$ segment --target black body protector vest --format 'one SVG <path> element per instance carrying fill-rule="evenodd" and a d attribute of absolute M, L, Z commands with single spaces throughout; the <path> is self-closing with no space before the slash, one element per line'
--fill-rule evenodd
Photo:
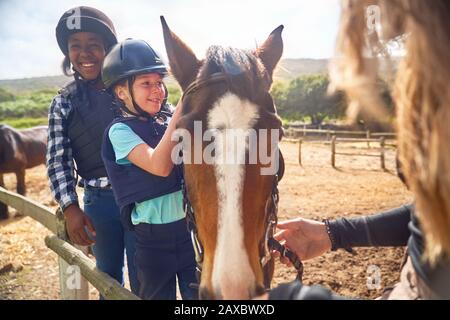
<path fill-rule="evenodd" d="M 87 82 L 80 80 L 75 80 L 60 90 L 60 94 L 71 102 L 72 108 L 68 120 L 67 134 L 71 142 L 73 157 L 76 163 L 77 173 L 83 178 L 88 180 L 103 177 L 107 177 L 107 173 L 101 157 L 101 148 L 104 131 L 114 118 L 113 103 L 113 98 L 111 94 L 104 90 L 100 90 L 96 89 Z"/>

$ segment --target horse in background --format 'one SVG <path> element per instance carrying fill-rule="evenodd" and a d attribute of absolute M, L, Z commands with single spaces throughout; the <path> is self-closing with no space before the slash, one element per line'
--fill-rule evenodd
<path fill-rule="evenodd" d="M 273 221 L 268 218 L 269 207 L 276 205 L 274 200 L 276 185 L 284 170 L 283 161 L 277 162 L 279 158 L 278 142 L 282 135 L 282 123 L 269 93 L 274 69 L 282 55 L 283 45 L 281 34 L 283 26 L 276 28 L 264 43 L 254 52 L 216 46 L 209 47 L 205 60 L 198 60 L 190 48 L 170 30 L 165 20 L 161 17 L 166 48 L 172 73 L 183 90 L 182 104 L 183 112 L 177 126 L 178 130 L 183 130 L 195 138 L 186 143 L 183 135 L 184 180 L 188 198 L 193 209 L 195 230 L 193 240 L 197 261 L 202 266 L 199 293 L 200 299 L 248 299 L 263 293 L 272 280 L 274 264 L 267 249 L 268 235 L 272 232 Z M 195 136 L 196 124 L 201 124 L 201 136 L 205 135 L 207 130 L 215 130 L 213 141 L 215 156 L 220 154 L 224 157 L 230 155 L 247 160 L 243 163 L 224 164 L 217 161 L 209 164 L 202 155 L 200 161 L 195 161 L 195 145 L 201 137 Z M 247 144 L 241 151 L 229 147 L 226 132 L 234 129 L 242 130 L 239 138 Z M 261 160 L 261 149 L 278 163 L 273 174 L 261 174 L 269 166 Z M 252 145 L 249 135 L 252 129 L 259 131 L 265 128 L 269 139 L 262 143 L 259 135 Z M 249 164 L 250 148 L 256 145 L 258 150 L 257 162 Z M 201 140 L 200 153 L 207 151 L 208 146 Z"/>
<path fill-rule="evenodd" d="M 7 173 L 15 173 L 17 182 L 17 194 L 26 195 L 25 170 L 45 163 L 47 139 L 47 126 L 40 126 L 22 130 L 17 130 L 5 124 L 0 124 L 0 186 L 5 188 L 3 175 Z M 0 219 L 8 219 L 8 207 L 4 204 L 0 202 Z"/>

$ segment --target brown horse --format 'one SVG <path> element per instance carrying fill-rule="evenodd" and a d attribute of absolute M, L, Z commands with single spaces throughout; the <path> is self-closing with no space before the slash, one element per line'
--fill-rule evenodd
<path fill-rule="evenodd" d="M 15 173 L 17 180 L 17 194 L 26 195 L 25 174 L 25 170 L 45 163 L 46 148 L 47 140 L 47 126 L 41 126 L 23 130 L 17 130 L 7 125 L 1 124 L 0 127 L 0 186 L 4 188 L 4 183 L 3 174 L 8 173 Z M 8 216 L 7 206 L 0 203 L 0 219 L 6 219 Z"/>
<path fill-rule="evenodd" d="M 283 170 L 278 167 L 278 142 L 282 134 L 281 122 L 269 92 L 273 71 L 282 54 L 283 44 L 281 36 L 283 25 L 274 30 L 263 44 L 253 52 L 216 46 L 209 47 L 205 60 L 199 61 L 190 48 L 171 31 L 161 16 L 166 47 L 172 72 L 183 90 L 183 113 L 177 125 L 180 130 L 189 133 L 183 136 L 183 156 L 187 194 L 194 211 L 195 227 L 193 237 L 197 255 L 197 261 L 201 263 L 200 298 L 215 299 L 247 299 L 262 293 L 270 284 L 273 274 L 273 261 L 268 253 L 267 244 L 268 235 L 272 232 L 273 222 L 269 216 L 276 203 L 274 189 Z M 243 148 L 235 148 L 228 135 L 232 131 L 235 138 L 244 144 Z M 220 160 L 229 156 L 236 161 L 226 162 Z M 265 161 L 263 154 L 270 158 L 270 162 Z M 209 162 L 207 155 L 213 156 L 213 160 Z M 211 138 L 206 138 L 209 129 Z M 213 142 L 209 145 L 205 140 Z"/>

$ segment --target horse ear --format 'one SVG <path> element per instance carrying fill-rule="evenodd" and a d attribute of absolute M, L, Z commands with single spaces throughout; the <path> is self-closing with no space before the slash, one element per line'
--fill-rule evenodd
<path fill-rule="evenodd" d="M 198 72 L 200 65 L 200 61 L 196 57 L 192 50 L 176 35 L 169 28 L 163 16 L 160 16 L 163 32 L 165 45 L 169 61 L 170 68 L 172 73 L 180 85 L 183 91 L 187 88 L 189 84 L 193 81 Z"/>
<path fill-rule="evenodd" d="M 281 35 L 284 27 L 285 26 L 281 25 L 275 29 L 269 36 L 266 40 L 256 51 L 256 55 L 260 58 L 269 74 L 271 78 L 275 67 L 279 61 L 282 55 L 283 49 L 283 41 Z"/>

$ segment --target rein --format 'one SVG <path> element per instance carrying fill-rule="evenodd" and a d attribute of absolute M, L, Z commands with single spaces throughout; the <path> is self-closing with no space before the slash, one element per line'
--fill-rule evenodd
<path fill-rule="evenodd" d="M 266 217 L 266 230 L 263 243 L 264 253 L 260 260 L 263 269 L 272 258 L 270 250 L 278 251 L 283 257 L 287 257 L 297 271 L 297 279 L 302 281 L 304 268 L 302 262 L 296 254 L 278 241 L 273 237 L 278 219 L 278 208 L 279 196 L 278 185 L 279 179 L 277 174 L 275 177 L 271 195 L 266 203 L 265 213 Z M 268 285 L 265 278 L 266 290 L 268 290 Z"/>

